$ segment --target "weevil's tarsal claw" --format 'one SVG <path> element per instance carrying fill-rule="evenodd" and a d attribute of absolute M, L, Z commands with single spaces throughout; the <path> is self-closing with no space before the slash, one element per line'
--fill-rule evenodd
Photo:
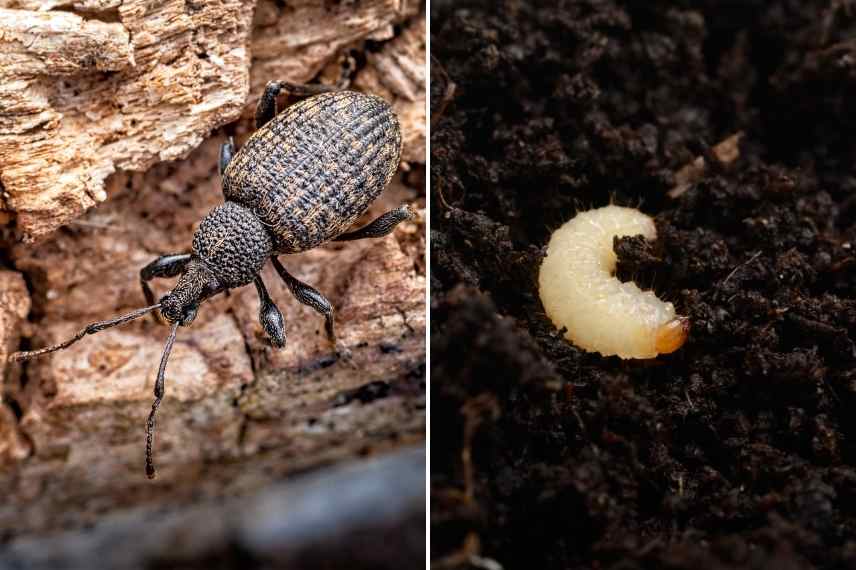
<path fill-rule="evenodd" d="M 683 346 L 688 336 L 690 329 L 690 322 L 689 318 L 679 316 L 659 328 L 657 332 L 656 343 L 656 351 L 660 354 L 666 354 L 674 352 Z"/>
<path fill-rule="evenodd" d="M 261 277 L 257 275 L 254 280 L 255 285 L 259 296 L 259 320 L 266 334 L 270 338 L 273 345 L 278 348 L 284 348 L 286 341 L 285 322 L 282 314 L 269 295 Z"/>
<path fill-rule="evenodd" d="M 367 225 L 354 231 L 342 234 L 335 238 L 334 241 L 349 241 L 367 238 L 378 238 L 386 236 L 393 232 L 398 224 L 404 221 L 414 219 L 416 215 L 415 211 L 408 205 L 403 205 L 384 214 L 377 218 Z"/>
<path fill-rule="evenodd" d="M 87 335 L 91 335 L 106 329 L 121 325 L 136 319 L 150 312 L 160 308 L 160 303 L 154 305 L 136 310 L 124 315 L 108 320 L 93 323 L 81 330 L 71 338 L 58 344 L 35 350 L 29 351 L 21 351 L 13 353 L 8 357 L 8 362 L 17 362 L 27 360 L 67 348 Z"/>
<path fill-rule="evenodd" d="M 265 307 L 263 306 L 260 311 L 260 320 L 264 329 L 272 344 L 278 348 L 284 348 L 286 344 L 285 322 L 282 314 L 276 306 L 272 304 Z"/>

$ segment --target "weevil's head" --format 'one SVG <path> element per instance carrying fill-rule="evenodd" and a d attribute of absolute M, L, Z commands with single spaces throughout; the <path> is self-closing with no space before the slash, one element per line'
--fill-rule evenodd
<path fill-rule="evenodd" d="M 200 303 L 206 299 L 225 289 L 211 271 L 198 259 L 194 257 L 190 261 L 173 289 L 160 300 L 160 311 L 164 318 L 172 323 L 177 322 L 184 326 L 188 325 L 195 319 Z"/>
<path fill-rule="evenodd" d="M 234 202 L 227 202 L 210 211 L 203 220 L 194 235 L 190 262 L 173 290 L 161 300 L 161 311 L 166 319 L 186 325 L 192 321 L 201 302 L 207 298 L 225 289 L 240 287 L 249 283 L 254 279 L 273 250 L 272 240 L 266 228 L 252 211 Z"/>

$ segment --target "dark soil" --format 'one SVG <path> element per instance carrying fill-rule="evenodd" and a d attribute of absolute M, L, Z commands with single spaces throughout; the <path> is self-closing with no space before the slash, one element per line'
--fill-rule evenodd
<path fill-rule="evenodd" d="M 846 1 L 584 1 L 535 4 L 528 2 L 435 2 L 432 6 L 434 125 L 432 137 L 432 557 L 435 567 L 490 567 L 490 558 L 506 568 L 856 568 L 856 22 L 856 5 Z M 653 245 L 632 238 L 619 241 L 620 276 L 650 287 L 692 319 L 691 337 L 680 351 L 651 361 L 626 361 L 585 353 L 566 342 L 544 314 L 536 291 L 537 268 L 550 232 L 579 211 L 611 202 L 635 206 L 655 216 L 660 239 Z M 699 156 L 708 156 L 706 174 L 677 199 L 669 197 L 677 170 Z M 728 165 L 714 161 L 710 147 L 741 130 L 740 159 Z M 439 100 L 448 79 L 456 86 L 445 109 Z"/>

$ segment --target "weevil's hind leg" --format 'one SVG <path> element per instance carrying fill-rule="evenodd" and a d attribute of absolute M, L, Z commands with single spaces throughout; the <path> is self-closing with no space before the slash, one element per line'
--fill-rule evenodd
<path fill-rule="evenodd" d="M 325 317 L 325 330 L 329 340 L 336 350 L 339 355 L 348 357 L 349 353 L 346 349 L 341 348 L 337 344 L 334 327 L 334 311 L 331 303 L 318 291 L 312 287 L 300 281 L 290 274 L 281 264 L 275 256 L 270 258 L 277 272 L 289 288 L 294 297 L 301 303 L 310 307 Z"/>
<path fill-rule="evenodd" d="M 297 84 L 284 81 L 269 81 L 258 103 L 255 116 L 257 129 L 262 127 L 274 117 L 277 113 L 276 99 L 279 94 L 283 92 L 296 97 L 307 97 L 319 94 L 338 90 L 337 86 L 332 86 L 320 84 Z"/>
<path fill-rule="evenodd" d="M 415 215 L 408 205 L 403 205 L 380 216 L 367 225 L 357 230 L 342 234 L 334 239 L 334 241 L 349 241 L 367 238 L 376 238 L 383 237 L 391 233 L 398 224 L 406 220 L 412 219 Z"/>
<path fill-rule="evenodd" d="M 221 144 L 219 155 L 219 173 L 221 177 L 224 173 L 235 152 L 235 147 L 233 137 L 230 136 L 225 142 Z"/>
<path fill-rule="evenodd" d="M 140 281 L 143 293 L 148 305 L 155 305 L 155 300 L 154 295 L 148 283 L 151 280 L 155 278 L 166 278 L 178 276 L 185 268 L 191 257 L 187 252 L 182 254 L 169 254 L 160 256 L 141 269 L 140 274 Z M 155 322 L 163 322 L 158 313 L 154 313 Z"/>
<path fill-rule="evenodd" d="M 274 346 L 278 348 L 283 348 L 286 344 L 285 321 L 278 307 L 273 303 L 261 278 L 258 274 L 253 281 L 255 285 L 259 296 L 260 302 L 259 319 L 262 326 Z"/>

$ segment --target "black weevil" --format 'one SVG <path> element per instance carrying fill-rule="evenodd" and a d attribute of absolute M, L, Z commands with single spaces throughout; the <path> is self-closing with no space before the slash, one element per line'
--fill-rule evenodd
<path fill-rule="evenodd" d="M 148 478 L 155 478 L 152 448 L 156 412 L 164 395 L 164 370 L 179 327 L 191 324 L 202 301 L 227 290 L 254 283 L 260 299 L 260 322 L 274 346 L 284 348 L 286 340 L 283 316 L 270 297 L 259 273 L 268 257 L 297 300 L 325 316 L 325 331 L 335 347 L 333 307 L 319 291 L 290 275 L 276 256 L 306 251 L 328 241 L 343 241 L 386 236 L 401 222 L 414 215 L 406 204 L 382 215 L 361 229 L 346 232 L 383 190 L 399 167 L 401 140 L 399 122 L 388 103 L 375 96 L 318 85 L 298 85 L 286 82 L 269 82 L 256 109 L 256 130 L 237 153 L 231 139 L 221 146 L 219 164 L 225 202 L 208 213 L 193 236 L 191 252 L 162 255 L 144 267 L 140 273 L 142 289 L 149 306 L 109 320 L 92 323 L 71 338 L 53 346 L 11 354 L 10 361 L 21 361 L 64 349 L 85 336 L 120 325 L 158 309 L 171 326 L 155 382 L 153 407 L 147 421 L 146 470 Z M 174 288 L 156 303 L 148 283 L 151 279 L 180 276 Z M 276 98 L 281 92 L 306 98 L 277 114 Z"/>

